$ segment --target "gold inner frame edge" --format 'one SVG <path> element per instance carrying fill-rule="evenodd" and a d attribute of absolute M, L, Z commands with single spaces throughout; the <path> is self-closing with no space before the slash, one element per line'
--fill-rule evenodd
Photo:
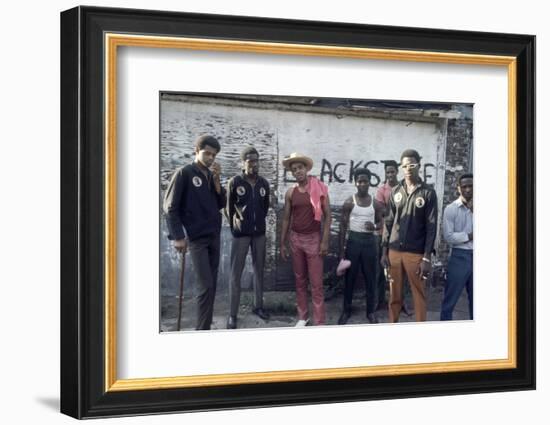
<path fill-rule="evenodd" d="M 384 376 L 407 375 L 421 373 L 442 373 L 516 368 L 517 364 L 516 344 L 517 340 L 517 274 L 517 235 L 516 166 L 517 158 L 516 97 L 517 75 L 515 57 L 471 54 L 366 48 L 211 39 L 168 37 L 106 33 L 104 38 L 105 54 L 105 127 L 104 131 L 105 163 L 105 283 L 105 368 L 104 372 L 105 391 L 128 391 L 244 384 Z M 288 55 L 334 57 L 361 59 L 457 64 L 506 66 L 508 74 L 508 258 L 508 358 L 504 359 L 354 367 L 244 373 L 122 379 L 117 379 L 116 324 L 116 185 L 116 149 L 117 47 L 132 47 L 165 48 Z"/>

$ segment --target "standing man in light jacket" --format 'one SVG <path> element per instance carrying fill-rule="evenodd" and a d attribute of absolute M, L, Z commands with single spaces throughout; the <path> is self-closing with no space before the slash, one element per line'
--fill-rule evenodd
<path fill-rule="evenodd" d="M 412 290 L 416 321 L 425 321 L 427 312 L 425 289 L 425 283 L 431 271 L 431 257 L 437 231 L 437 198 L 435 190 L 423 182 L 419 176 L 420 166 L 420 155 L 416 150 L 408 149 L 402 153 L 400 161 L 404 175 L 404 179 L 392 189 L 389 212 L 385 219 L 383 238 L 383 251 L 381 261 L 382 266 L 389 269 L 390 277 L 390 289 L 389 318 L 390 322 L 397 322 L 402 308 L 402 289 L 405 272 Z"/>
<path fill-rule="evenodd" d="M 241 152 L 242 168 L 242 174 L 235 176 L 228 181 L 227 188 L 227 200 L 226 213 L 233 237 L 231 251 L 231 275 L 229 288 L 230 304 L 230 312 L 227 322 L 227 329 L 235 329 L 237 325 L 237 315 L 240 301 L 241 283 L 241 278 L 247 254 L 250 247 L 254 273 L 254 296 L 255 300 L 253 313 L 265 320 L 269 320 L 269 313 L 263 309 L 263 290 L 266 247 L 266 217 L 268 212 L 270 200 L 270 192 L 268 180 L 259 175 L 259 152 L 253 147 L 247 147 Z"/>
<path fill-rule="evenodd" d="M 445 208 L 443 216 L 443 237 L 451 247 L 451 254 L 448 262 L 447 277 L 441 311 L 441 320 L 452 320 L 453 311 L 465 287 L 469 302 L 469 318 L 473 320 L 473 174 L 463 174 L 458 181 L 458 187 L 459 197 Z"/>
<path fill-rule="evenodd" d="M 190 164 L 176 170 L 166 191 L 163 206 L 169 233 L 168 238 L 174 241 L 174 248 L 184 255 L 189 248 L 196 275 L 198 291 L 197 300 L 198 305 L 196 330 L 209 330 L 211 326 L 216 288 L 220 253 L 221 210 L 225 204 L 225 191 L 221 186 L 220 181 L 221 167 L 214 161 L 221 148 L 217 139 L 209 134 L 198 137 L 195 143 L 195 160 Z"/>

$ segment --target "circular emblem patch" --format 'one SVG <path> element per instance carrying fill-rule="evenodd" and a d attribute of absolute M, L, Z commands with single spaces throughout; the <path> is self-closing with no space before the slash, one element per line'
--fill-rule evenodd
<path fill-rule="evenodd" d="M 400 203 L 402 199 L 402 194 L 399 192 L 394 195 L 394 199 L 395 203 Z"/>
<path fill-rule="evenodd" d="M 420 197 L 417 197 L 415 201 L 415 205 L 417 208 L 421 208 L 425 205 L 425 201 L 424 198 Z"/>
<path fill-rule="evenodd" d="M 242 186 L 238 186 L 236 189 L 236 191 L 239 196 L 243 196 L 246 192 L 246 189 Z"/>
<path fill-rule="evenodd" d="M 199 187 L 202 186 L 202 179 L 200 177 L 196 176 L 194 176 L 192 180 L 193 184 L 195 187 Z"/>
<path fill-rule="evenodd" d="M 265 197 L 266 193 L 266 191 L 264 187 L 260 188 L 259 192 L 262 197 Z"/>

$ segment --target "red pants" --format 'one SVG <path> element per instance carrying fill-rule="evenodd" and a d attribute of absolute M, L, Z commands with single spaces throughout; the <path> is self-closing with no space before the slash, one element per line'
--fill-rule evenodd
<path fill-rule="evenodd" d="M 424 255 L 415 253 L 396 251 L 390 249 L 388 255 L 390 264 L 389 273 L 391 277 L 390 283 L 389 318 L 389 322 L 397 322 L 402 308 L 402 289 L 405 272 L 406 273 L 411 289 L 413 297 L 416 321 L 426 321 L 426 315 L 425 281 L 416 273 Z"/>
<path fill-rule="evenodd" d="M 311 292 L 313 311 L 313 321 L 315 325 L 321 325 L 325 323 L 325 312 L 323 282 L 323 260 L 319 253 L 320 249 L 320 234 L 316 232 L 309 234 L 301 234 L 294 232 L 290 232 L 290 243 L 292 255 L 292 263 L 295 276 L 298 319 L 303 320 L 308 320 L 308 296 L 307 291 L 308 279 L 311 286 Z"/>

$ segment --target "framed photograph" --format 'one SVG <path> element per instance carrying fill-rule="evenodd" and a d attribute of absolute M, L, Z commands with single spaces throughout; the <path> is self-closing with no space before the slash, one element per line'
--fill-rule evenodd
<path fill-rule="evenodd" d="M 62 193 L 61 370 L 61 412 L 80 418 L 535 389 L 535 245 L 534 36 L 86 7 L 78 7 L 61 13 L 61 187 Z"/>

